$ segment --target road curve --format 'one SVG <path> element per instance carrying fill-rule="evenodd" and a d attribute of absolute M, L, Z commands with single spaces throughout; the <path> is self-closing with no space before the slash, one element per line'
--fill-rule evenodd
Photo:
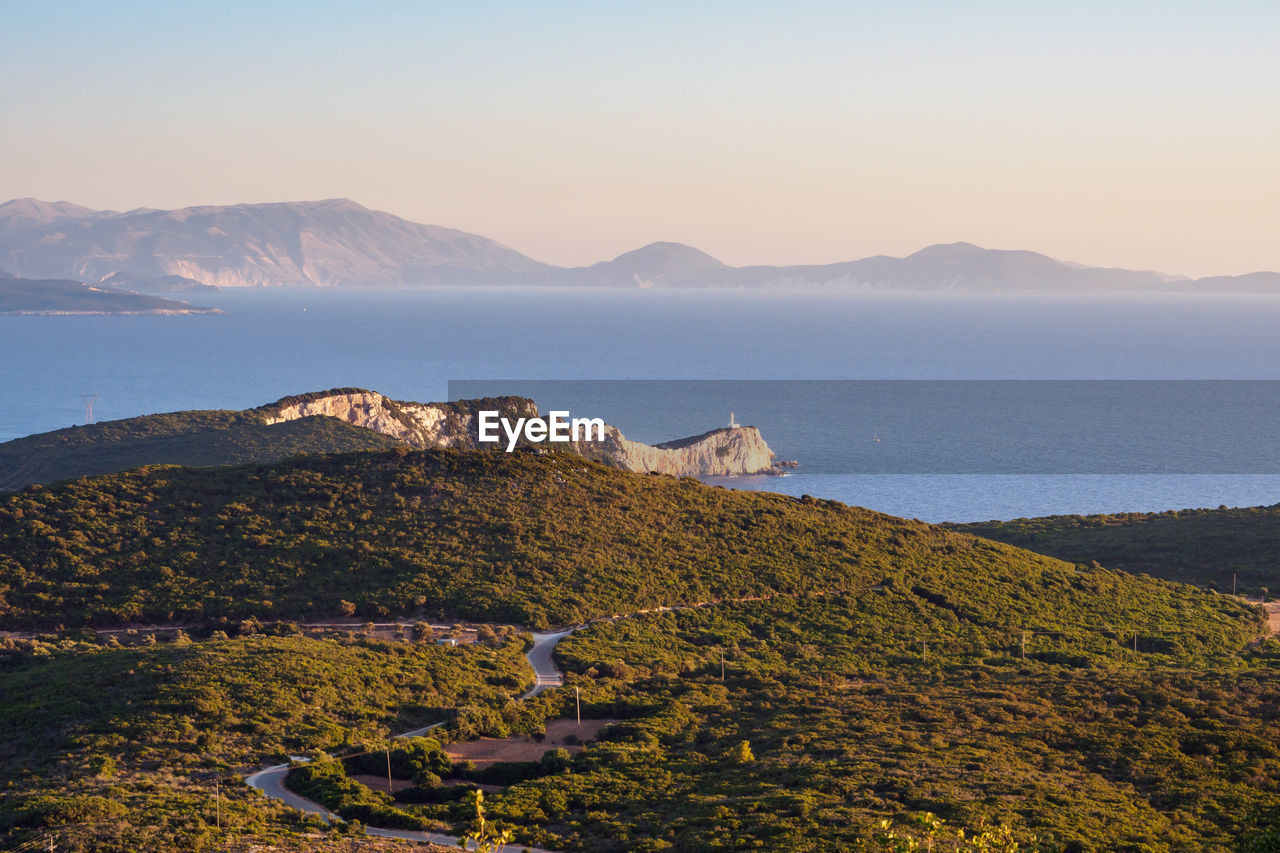
<path fill-rule="evenodd" d="M 300 796 L 287 789 L 284 785 L 284 780 L 290 768 L 289 764 L 279 764 L 256 772 L 244 779 L 247 785 L 262 792 L 268 797 L 282 801 L 288 805 L 307 813 L 319 815 L 325 822 L 334 821 L 341 822 L 341 818 L 323 806 Z"/>
<path fill-rule="evenodd" d="M 592 620 L 588 623 L 549 633 L 533 632 L 533 644 L 526 653 L 526 657 L 535 674 L 535 682 L 532 688 L 521 696 L 520 700 L 531 698 L 543 691 L 563 684 L 563 673 L 554 665 L 553 652 L 557 644 L 574 632 L 595 623 L 612 622 L 633 616 L 693 609 L 724 603 L 737 603 L 768 600 L 784 593 L 724 600 L 714 600 L 682 605 L 656 607 Z M 308 813 L 320 815 L 325 822 L 343 820 L 319 804 L 301 797 L 285 788 L 283 782 L 288 771 L 289 765 L 276 765 L 259 771 L 246 778 L 246 783 L 266 795 Z M 439 844 L 456 847 L 461 839 L 443 834 L 367 827 L 365 833 L 376 836 Z M 442 725 L 442 722 L 401 733 L 397 738 L 418 736 Z M 513 846 L 531 853 L 555 853 L 541 848 Z M 808 595 L 819 596 L 829 593 L 820 591 Z"/>
<path fill-rule="evenodd" d="M 563 675 L 556 667 L 552 657 L 555 646 L 563 639 L 579 628 L 575 627 L 558 632 L 550 633 L 533 633 L 533 644 L 525 655 L 535 673 L 535 684 L 531 689 L 521 696 L 520 700 L 528 699 L 547 689 L 561 686 L 563 682 Z"/>
<path fill-rule="evenodd" d="M 284 782 L 290 767 L 287 763 L 266 768 L 252 774 L 245 779 L 246 784 L 267 796 L 307 813 L 318 815 L 326 822 L 343 822 L 342 818 L 320 804 L 300 796 L 285 787 Z M 552 657 L 555 646 L 563 639 L 583 626 L 576 626 L 559 632 L 533 634 L 533 644 L 526 653 L 526 657 L 535 674 L 535 685 L 519 699 L 524 700 L 552 687 L 563 685 L 563 674 L 556 668 Z M 439 833 L 366 827 L 367 835 L 458 847 L 461 838 Z M 419 736 L 444 724 L 440 722 L 399 734 L 397 738 Z M 516 844 L 510 846 L 532 853 L 555 853 L 544 849 Z"/>

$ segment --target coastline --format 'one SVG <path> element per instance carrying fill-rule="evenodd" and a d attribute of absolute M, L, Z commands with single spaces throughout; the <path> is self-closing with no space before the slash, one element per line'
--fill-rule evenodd
<path fill-rule="evenodd" d="M 115 310 L 60 310 L 56 309 L 42 310 L 26 310 L 0 311 L 0 316 L 140 316 L 145 315 L 166 316 L 206 314 L 214 314 L 225 315 L 226 311 L 214 308 L 194 308 L 186 309 Z"/>

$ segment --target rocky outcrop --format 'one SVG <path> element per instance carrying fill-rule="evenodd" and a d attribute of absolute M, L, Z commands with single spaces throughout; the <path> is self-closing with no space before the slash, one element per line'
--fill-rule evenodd
<path fill-rule="evenodd" d="M 500 445 L 482 444 L 477 440 L 477 412 L 495 409 L 508 419 L 538 417 L 537 403 L 522 397 L 495 397 L 444 403 L 397 402 L 378 393 L 362 389 L 347 388 L 286 398 L 258 410 L 269 425 L 311 416 L 328 416 L 390 436 L 417 448 L 499 449 Z M 616 427 L 607 425 L 603 441 L 580 441 L 565 446 L 586 457 L 625 470 L 684 476 L 730 476 L 781 473 L 773 453 L 756 427 L 721 428 L 693 437 L 655 445 L 628 440 Z"/>
<path fill-rule="evenodd" d="M 756 427 L 721 428 L 693 437 L 656 445 L 650 445 L 627 439 L 616 427 L 608 426 L 604 442 L 578 442 L 574 448 L 584 456 L 627 470 L 684 476 L 733 476 L 780 473 L 775 464 L 775 456 Z"/>
<path fill-rule="evenodd" d="M 318 415 L 331 417 L 394 437 L 416 448 L 452 448 L 475 449 L 482 446 L 477 442 L 476 413 L 483 410 L 497 410 L 507 417 L 537 417 L 537 404 L 526 398 L 508 396 L 441 403 L 397 402 L 376 392 L 354 388 L 346 388 L 285 398 L 258 410 L 269 425 Z"/>

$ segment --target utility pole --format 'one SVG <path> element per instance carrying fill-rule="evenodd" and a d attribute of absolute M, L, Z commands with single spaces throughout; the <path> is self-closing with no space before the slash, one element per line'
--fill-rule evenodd
<path fill-rule="evenodd" d="M 1233 579 L 1232 592 L 1233 596 L 1237 594 L 1237 574 L 1233 572 Z"/>
<path fill-rule="evenodd" d="M 392 793 L 392 781 L 390 755 L 390 748 L 388 744 L 386 751 L 386 764 L 387 768 L 388 794 Z"/>
<path fill-rule="evenodd" d="M 725 657 L 723 647 L 720 650 L 721 676 L 722 684 L 725 680 Z"/>
<path fill-rule="evenodd" d="M 1021 633 L 1020 643 L 1021 649 L 1021 658 L 1025 660 L 1026 656 L 1027 632 L 1025 629 Z"/>
<path fill-rule="evenodd" d="M 580 692 L 579 686 L 575 685 L 575 698 L 577 713 L 577 725 L 579 729 L 581 726 L 581 715 Z"/>

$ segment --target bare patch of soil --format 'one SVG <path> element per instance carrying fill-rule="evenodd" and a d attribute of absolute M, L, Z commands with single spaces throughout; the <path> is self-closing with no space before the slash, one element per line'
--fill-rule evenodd
<path fill-rule="evenodd" d="M 1271 634 L 1280 634 L 1280 601 L 1271 601 L 1262 605 L 1266 611 L 1268 618 L 1269 629 Z"/>
<path fill-rule="evenodd" d="M 566 742 L 566 738 L 572 737 L 584 742 L 595 739 L 601 729 L 620 720 L 607 718 L 603 719 L 584 719 L 579 727 L 575 719 L 560 719 L 546 721 L 546 737 L 539 741 L 530 736 L 522 735 L 504 739 L 484 738 L 473 741 L 451 744 L 445 748 L 447 753 L 455 762 L 472 761 L 478 766 L 500 762 L 537 761 L 546 753 L 552 750 L 562 748 L 573 754 L 581 750 L 581 745 Z"/>
<path fill-rule="evenodd" d="M 388 779 L 384 776 L 365 774 L 351 775 L 350 778 L 373 790 L 388 793 L 393 793 L 413 786 L 413 782 L 409 780 L 397 779 L 392 779 L 390 789 L 388 785 Z"/>

